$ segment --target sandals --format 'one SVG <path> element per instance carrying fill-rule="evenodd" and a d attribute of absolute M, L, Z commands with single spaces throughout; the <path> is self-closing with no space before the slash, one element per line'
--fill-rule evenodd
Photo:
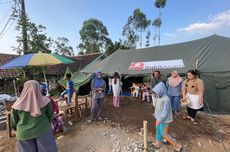
<path fill-rule="evenodd" d="M 174 147 L 174 151 L 179 152 L 182 150 L 182 146 L 180 144 L 176 144 Z"/>
<path fill-rule="evenodd" d="M 164 144 L 168 144 L 168 141 L 165 139 L 163 139 L 162 142 Z"/>
<path fill-rule="evenodd" d="M 197 126 L 199 124 L 193 119 L 191 119 L 191 122 L 192 124 Z"/>
<path fill-rule="evenodd" d="M 190 120 L 193 119 L 189 116 L 183 116 L 183 119 L 186 120 Z"/>
<path fill-rule="evenodd" d="M 152 143 L 155 148 L 158 149 L 160 148 L 160 143 L 158 142 L 154 142 L 156 143 Z"/>

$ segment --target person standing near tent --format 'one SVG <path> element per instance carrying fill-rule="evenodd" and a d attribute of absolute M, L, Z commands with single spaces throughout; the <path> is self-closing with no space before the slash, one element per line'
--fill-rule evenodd
<path fill-rule="evenodd" d="M 74 88 L 73 81 L 71 79 L 71 74 L 69 73 L 67 73 L 65 77 L 65 78 L 67 81 L 67 85 L 66 90 L 64 90 L 61 94 L 61 96 L 64 100 L 64 97 L 67 93 L 67 106 L 70 106 L 72 99 L 73 94 L 74 92 Z"/>
<path fill-rule="evenodd" d="M 171 75 L 168 79 L 166 84 L 167 88 L 167 93 L 169 98 L 170 98 L 172 109 L 174 113 L 177 113 L 179 108 L 180 99 L 182 84 L 183 80 L 179 75 L 177 71 L 172 71 Z"/>
<path fill-rule="evenodd" d="M 177 143 L 176 144 L 176 139 L 175 139 L 170 135 L 168 133 L 169 125 L 173 120 L 171 104 L 168 95 L 167 97 L 167 92 L 165 84 L 163 82 L 159 82 L 153 89 L 153 94 L 156 98 L 156 102 L 155 111 L 154 115 L 156 119 L 156 142 L 152 144 L 157 148 L 160 148 L 160 143 L 164 137 L 171 145 L 173 145 L 175 151 L 180 151 L 182 146 Z"/>
<path fill-rule="evenodd" d="M 152 91 L 152 90 L 158 83 L 164 81 L 161 79 L 161 75 L 160 71 L 157 70 L 153 72 L 150 82 L 150 93 L 152 93 Z M 154 100 L 155 102 L 155 96 L 152 94 L 152 96 L 153 105 L 155 105 Z"/>
<path fill-rule="evenodd" d="M 90 120 L 87 121 L 90 123 L 92 123 L 95 118 L 98 118 L 98 120 L 102 120 L 102 116 L 103 106 L 105 94 L 106 84 L 102 77 L 102 76 L 101 72 L 96 72 L 95 77 L 92 81 L 91 84 L 92 98 L 92 102 L 91 115 Z M 97 109 L 98 109 L 98 113 L 96 114 Z"/>
<path fill-rule="evenodd" d="M 120 108 L 120 100 L 121 86 L 120 76 L 119 76 L 118 72 L 115 72 L 114 74 L 114 78 L 112 79 L 112 83 L 113 97 L 113 106 L 116 108 Z"/>
<path fill-rule="evenodd" d="M 108 79 L 109 88 L 108 95 L 111 95 L 113 91 L 112 88 L 112 76 L 109 76 Z"/>
<path fill-rule="evenodd" d="M 11 114 L 11 127 L 16 130 L 17 146 L 19 152 L 57 152 L 57 147 L 53 133 L 51 127 L 51 123 L 54 116 L 54 112 L 50 103 L 50 99 L 47 97 L 42 95 L 39 82 L 34 80 L 30 80 L 25 83 L 22 92 L 18 100 L 13 104 Z"/>
<path fill-rule="evenodd" d="M 194 125 L 198 125 L 198 124 L 195 120 L 196 115 L 198 111 L 203 111 L 203 103 L 204 85 L 203 80 L 199 79 L 197 73 L 193 70 L 189 70 L 187 73 L 187 78 L 184 82 L 183 84 L 182 91 L 183 97 L 181 101 L 183 102 L 187 102 L 188 103 L 187 110 L 187 116 L 183 117 L 185 119 L 189 119 Z"/>

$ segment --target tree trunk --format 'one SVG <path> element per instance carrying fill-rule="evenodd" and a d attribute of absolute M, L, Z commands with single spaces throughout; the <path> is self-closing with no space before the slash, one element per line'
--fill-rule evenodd
<path fill-rule="evenodd" d="M 21 6 L 21 12 L 20 16 L 21 14 L 22 24 L 22 30 L 23 44 L 23 49 L 24 53 L 28 51 L 28 47 L 27 32 L 27 22 L 25 9 L 25 5 L 24 0 L 20 0 Z"/>
<path fill-rule="evenodd" d="M 160 32 L 161 24 L 159 24 L 158 29 L 158 46 L 160 46 Z M 159 8 L 159 18 L 161 21 L 161 8 Z"/>
<path fill-rule="evenodd" d="M 140 37 L 139 42 L 140 40 L 140 48 L 142 48 L 142 31 L 140 31 Z"/>

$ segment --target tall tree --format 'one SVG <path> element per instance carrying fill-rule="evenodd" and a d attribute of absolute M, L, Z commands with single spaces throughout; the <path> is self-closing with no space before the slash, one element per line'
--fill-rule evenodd
<path fill-rule="evenodd" d="M 132 20 L 133 24 L 135 28 L 139 33 L 139 39 L 140 47 L 142 47 L 142 34 L 150 24 L 151 22 L 151 21 L 147 19 L 145 14 L 143 12 L 142 13 L 140 9 L 135 9 L 133 13 Z"/>
<path fill-rule="evenodd" d="M 67 38 L 63 37 L 59 37 L 55 42 L 55 50 L 54 50 L 56 54 L 58 54 L 66 56 L 70 56 L 74 55 L 74 52 L 72 47 L 70 46 L 69 45 L 69 40 Z"/>
<path fill-rule="evenodd" d="M 125 47 L 129 49 L 133 49 L 136 48 L 136 44 L 138 41 L 138 37 L 139 39 L 138 35 L 137 35 L 132 27 L 131 28 L 128 22 L 123 28 L 122 34 L 125 38 L 126 39 L 122 41 L 122 43 Z"/>
<path fill-rule="evenodd" d="M 108 43 L 112 40 L 110 40 L 108 31 L 107 30 L 106 26 L 104 26 L 102 22 L 97 19 L 91 18 L 91 19 L 84 21 L 83 26 L 80 31 L 79 34 L 80 32 L 81 41 L 82 41 L 78 46 L 81 50 L 88 54 L 89 53 L 93 53 L 104 52 L 108 46 Z"/>
<path fill-rule="evenodd" d="M 135 9 L 133 12 L 132 16 L 130 16 L 128 17 L 128 21 L 126 25 L 124 26 L 123 31 L 123 36 L 126 36 L 127 40 L 126 39 L 126 43 L 130 43 L 131 45 L 131 47 L 136 47 L 136 43 L 139 41 L 140 47 L 142 47 L 142 34 L 150 24 L 151 22 L 151 21 L 147 19 L 146 15 L 139 9 Z M 137 34 L 138 32 L 139 34 L 139 35 Z M 134 42 L 135 44 L 133 44 Z"/>
<path fill-rule="evenodd" d="M 23 16 L 20 14 L 20 10 L 14 9 L 14 13 L 13 16 L 15 20 L 17 20 L 16 30 L 20 32 L 21 33 L 25 33 L 25 29 L 22 29 L 21 27 L 26 25 L 26 34 L 27 38 L 25 40 L 25 34 L 21 34 L 18 36 L 16 42 L 19 44 L 15 47 L 12 48 L 20 55 L 22 54 L 35 53 L 40 51 L 41 52 L 51 53 L 50 48 L 52 45 L 52 40 L 49 36 L 48 38 L 45 32 L 44 34 L 44 29 L 45 31 L 46 27 L 42 25 L 36 25 L 36 24 L 31 22 L 28 17 L 27 15 Z"/>
<path fill-rule="evenodd" d="M 154 2 L 155 7 L 159 9 L 159 13 L 158 18 L 155 19 L 152 24 L 156 27 L 158 28 L 158 45 L 160 45 L 160 28 L 162 23 L 161 16 L 161 9 L 165 7 L 166 5 L 166 1 L 168 0 L 155 0 L 155 4 Z"/>

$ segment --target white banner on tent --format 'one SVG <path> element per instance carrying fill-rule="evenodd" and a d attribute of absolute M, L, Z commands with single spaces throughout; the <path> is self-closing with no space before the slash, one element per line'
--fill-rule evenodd
<path fill-rule="evenodd" d="M 181 68 L 185 67 L 182 59 L 177 59 L 175 60 L 167 60 L 157 61 L 141 62 L 132 62 L 129 68 L 129 70 L 139 70 L 156 69 L 166 69 Z"/>

